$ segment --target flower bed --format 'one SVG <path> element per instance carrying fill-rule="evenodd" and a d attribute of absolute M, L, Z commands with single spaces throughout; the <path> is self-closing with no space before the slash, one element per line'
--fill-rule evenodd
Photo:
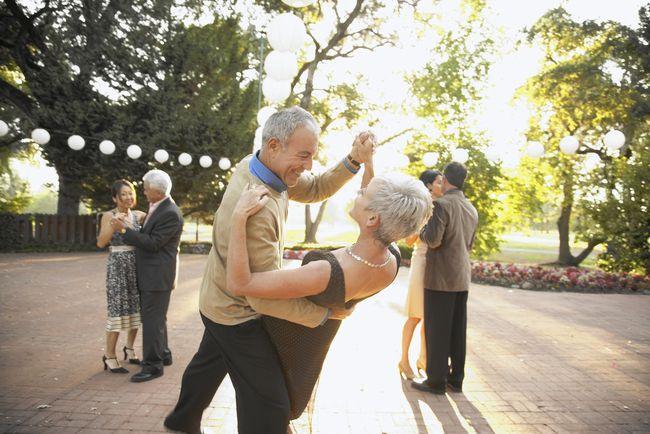
<path fill-rule="evenodd" d="M 641 292 L 650 290 L 650 277 L 623 273 L 607 273 L 599 270 L 585 269 L 573 267 L 559 268 L 486 262 L 474 261 L 472 268 L 472 281 L 478 283 L 533 290 L 589 292 Z"/>
<path fill-rule="evenodd" d="M 472 282 L 477 283 L 530 290 L 553 291 L 563 291 L 599 293 L 606 292 L 639 292 L 650 291 L 650 277 L 623 273 L 607 273 L 599 270 L 576 268 L 547 267 L 518 264 L 505 264 L 493 262 L 472 261 Z M 284 259 L 302 260 L 309 250 L 284 250 Z M 402 265 L 408 266 L 410 261 L 403 260 Z"/>

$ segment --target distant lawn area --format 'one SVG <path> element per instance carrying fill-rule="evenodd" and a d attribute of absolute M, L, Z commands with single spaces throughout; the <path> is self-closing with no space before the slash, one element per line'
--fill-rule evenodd
<path fill-rule="evenodd" d="M 558 232 L 539 232 L 535 231 L 528 233 L 511 233 L 502 235 L 501 251 L 494 253 L 488 257 L 487 261 L 528 264 L 541 264 L 551 262 L 557 259 L 558 251 Z M 342 243 L 352 243 L 356 238 L 357 232 L 347 230 L 337 233 L 321 234 L 317 236 L 319 243 L 327 245 Z M 302 243 L 304 237 L 304 229 L 289 229 L 286 234 L 285 245 L 289 246 Z M 199 241 L 211 241 L 212 229 L 210 225 L 199 225 Z M 185 228 L 182 240 L 187 241 L 195 241 L 196 225 L 190 222 Z M 596 256 L 601 251 L 597 248 L 581 265 L 585 267 L 594 268 L 596 264 Z M 574 254 L 578 254 L 580 250 L 585 247 L 585 243 L 572 243 Z"/>

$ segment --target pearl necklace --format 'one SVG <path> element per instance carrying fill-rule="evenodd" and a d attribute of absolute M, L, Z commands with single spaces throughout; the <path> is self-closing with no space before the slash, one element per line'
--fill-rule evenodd
<path fill-rule="evenodd" d="M 391 255 L 389 252 L 386 261 L 381 264 L 378 264 L 372 263 L 366 260 L 352 252 L 352 247 L 349 247 L 344 250 L 351 256 L 351 257 L 360 262 L 370 267 L 375 268 L 381 268 L 387 266 L 391 259 Z"/>

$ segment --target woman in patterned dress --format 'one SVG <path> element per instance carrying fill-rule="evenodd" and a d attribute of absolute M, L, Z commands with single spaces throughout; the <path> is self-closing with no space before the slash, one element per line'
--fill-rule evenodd
<path fill-rule="evenodd" d="M 398 368 L 402 376 L 407 379 L 413 379 L 415 375 L 411 368 L 409 358 L 409 348 L 416 327 L 423 317 L 424 279 L 427 245 L 419 241 L 419 233 L 405 239 L 409 245 L 415 244 L 412 256 L 409 275 L 409 282 L 406 301 L 406 312 L 408 317 L 403 327 L 402 336 L 402 353 Z M 436 170 L 425 170 L 419 178 L 429 191 L 433 200 L 442 196 L 441 183 L 442 174 Z M 420 353 L 416 365 L 418 370 L 425 370 L 426 362 L 426 351 L 424 333 L 425 328 L 421 327 L 421 340 Z"/>
<path fill-rule="evenodd" d="M 126 245 L 122 238 L 122 233 L 114 230 L 111 225 L 111 219 L 124 215 L 133 229 L 139 230 L 145 217 L 145 213 L 131 209 L 136 206 L 136 192 L 132 183 L 121 178 L 113 184 L 111 191 L 113 201 L 117 206 L 113 209 L 103 213 L 97 242 L 97 246 L 102 248 L 110 244 L 107 265 L 107 276 L 106 280 L 108 317 L 106 328 L 106 351 L 102 359 L 104 364 L 104 370 L 108 369 L 114 373 L 129 373 L 118 361 L 116 354 L 116 344 L 121 330 L 127 330 L 127 342 L 123 348 L 124 360 L 128 360 L 132 364 L 140 364 L 139 359 L 135 356 L 134 343 L 140 323 L 140 307 L 136 273 L 135 250 L 133 246 Z"/>

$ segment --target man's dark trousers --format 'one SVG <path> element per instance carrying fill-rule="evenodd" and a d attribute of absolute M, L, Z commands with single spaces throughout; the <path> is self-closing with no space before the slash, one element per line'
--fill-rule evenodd
<path fill-rule="evenodd" d="M 424 322 L 427 357 L 427 385 L 443 392 L 448 382 L 453 386 L 461 388 L 464 377 L 464 370 L 466 354 L 466 342 L 467 308 L 468 291 L 458 292 L 437 291 L 429 289 L 424 289 Z M 448 363 L 451 358 L 451 367 Z"/>
<path fill-rule="evenodd" d="M 199 348 L 183 374 L 180 396 L 177 405 L 165 421 L 165 426 L 189 433 L 199 432 L 201 419 L 204 409 L 208 407 L 226 374 L 230 375 L 236 394 L 236 403 L 238 423 L 238 433 L 243 434 L 286 434 L 289 422 L 290 404 L 287 389 L 276 351 L 271 342 L 259 319 L 250 320 L 238 325 L 228 326 L 215 323 L 201 314 L 205 329 Z"/>
<path fill-rule="evenodd" d="M 157 368 L 163 368 L 163 361 L 166 359 L 171 359 L 171 353 L 168 347 L 167 335 L 166 316 L 169 307 L 171 291 L 140 291 L 141 312 L 141 316 L 143 332 L 143 367 L 150 366 Z"/>

